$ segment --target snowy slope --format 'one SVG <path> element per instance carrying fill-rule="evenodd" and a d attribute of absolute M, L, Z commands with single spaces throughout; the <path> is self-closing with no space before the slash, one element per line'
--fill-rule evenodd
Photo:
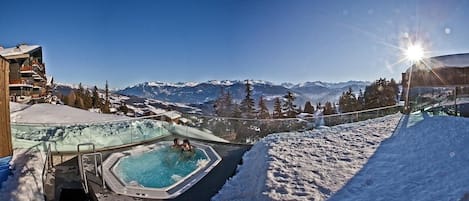
<path fill-rule="evenodd" d="M 415 122 L 414 118 L 422 119 L 411 126 L 403 126 L 398 133 L 380 146 L 374 157 L 370 159 L 366 165 L 346 186 L 333 196 L 331 200 L 460 200 L 465 194 L 469 195 L 469 134 L 467 130 L 469 126 L 469 119 L 465 118 L 438 116 L 432 117 L 424 114 L 410 117 L 409 122 Z"/>
<path fill-rule="evenodd" d="M 121 120 L 130 119 L 127 117 L 108 114 L 100 114 L 87 111 L 71 107 L 65 105 L 43 104 L 35 104 L 22 110 L 15 110 L 17 109 L 11 111 L 11 123 L 52 123 L 56 124 L 65 123 L 78 123 L 99 122 L 115 120 Z M 11 104 L 15 108 L 19 107 L 15 104 Z"/>
<path fill-rule="evenodd" d="M 237 174 L 227 182 L 213 200 L 323 200 L 342 188 L 362 167 L 371 156 L 382 141 L 391 135 L 401 116 L 397 114 L 380 118 L 318 130 L 309 131 L 304 133 L 282 133 L 269 135 L 254 145 L 250 151 L 246 153 Z"/>
<path fill-rule="evenodd" d="M 391 136 L 400 116 L 396 115 L 355 123 L 333 127 L 327 129 L 305 133 L 285 133 L 270 135 L 258 143 L 243 157 L 243 163 L 234 177 L 227 182 L 213 200 L 326 200 L 396 200 L 468 200 L 469 196 L 469 155 L 468 136 L 469 119 L 456 117 L 438 116 L 417 113 L 403 118 L 396 132 Z"/>
<path fill-rule="evenodd" d="M 26 104 L 17 103 L 15 102 L 11 102 L 9 103 L 10 107 L 10 113 L 16 112 L 24 109 L 30 106 Z"/>

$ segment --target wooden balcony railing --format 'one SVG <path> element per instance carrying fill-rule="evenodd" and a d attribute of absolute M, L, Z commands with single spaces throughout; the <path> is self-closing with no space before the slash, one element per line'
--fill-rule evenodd
<path fill-rule="evenodd" d="M 23 84 L 23 80 L 19 79 L 12 79 L 14 80 L 10 80 L 9 84 Z"/>
<path fill-rule="evenodd" d="M 22 66 L 20 69 L 20 71 L 33 71 L 33 67 L 31 66 Z"/>

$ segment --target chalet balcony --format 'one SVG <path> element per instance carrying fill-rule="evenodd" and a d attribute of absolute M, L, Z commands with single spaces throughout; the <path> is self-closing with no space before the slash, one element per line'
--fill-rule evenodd
<path fill-rule="evenodd" d="M 34 71 L 40 73 L 45 74 L 45 67 L 43 65 L 37 64 L 32 64 L 32 67 Z"/>
<path fill-rule="evenodd" d="M 35 72 L 33 67 L 31 66 L 22 66 L 20 69 L 20 73 L 23 74 L 36 74 L 36 72 Z"/>
<path fill-rule="evenodd" d="M 33 81 L 25 79 L 12 79 L 14 80 L 10 80 L 9 84 L 11 86 L 9 87 L 14 86 L 31 87 L 32 88 L 34 83 Z"/>
<path fill-rule="evenodd" d="M 35 81 L 42 81 L 45 79 L 43 77 L 37 74 L 33 74 L 32 77 L 34 80 Z"/>
<path fill-rule="evenodd" d="M 11 85 L 12 84 L 23 84 L 23 80 L 19 79 L 12 79 L 14 80 L 10 80 L 9 84 Z"/>
<path fill-rule="evenodd" d="M 22 66 L 20 69 L 20 71 L 33 71 L 33 67 L 31 66 Z"/>

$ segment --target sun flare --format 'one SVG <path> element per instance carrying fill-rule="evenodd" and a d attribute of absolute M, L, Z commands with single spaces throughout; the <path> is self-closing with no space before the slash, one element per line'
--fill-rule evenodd
<path fill-rule="evenodd" d="M 405 52 L 405 54 L 406 58 L 412 62 L 418 62 L 422 60 L 424 56 L 424 51 L 422 47 L 418 44 L 412 44 L 414 45 L 410 45 Z"/>

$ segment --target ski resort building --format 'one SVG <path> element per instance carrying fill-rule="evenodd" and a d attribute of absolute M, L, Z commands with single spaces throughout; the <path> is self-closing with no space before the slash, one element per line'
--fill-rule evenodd
<path fill-rule="evenodd" d="M 31 45 L 21 44 L 14 47 L 8 48 L 4 48 L 0 46 L 0 55 L 9 61 L 10 65 L 9 80 L 10 100 L 16 102 L 27 103 L 31 101 L 36 102 L 40 102 L 47 95 L 47 91 L 46 87 L 47 83 L 45 65 L 43 61 L 42 47 L 38 45 Z"/>
<path fill-rule="evenodd" d="M 437 103 L 439 99 L 444 99 L 448 98 L 454 101 L 453 105 L 459 105 L 456 113 L 460 112 L 462 116 L 469 116 L 469 109 L 469 105 L 465 106 L 457 102 L 458 99 L 469 97 L 469 53 L 462 54 L 457 54 L 432 57 L 418 62 L 407 69 L 402 75 L 402 100 L 406 100 L 406 106 L 419 109 L 422 106 L 428 103 Z M 463 109 L 467 107 L 468 109 Z"/>

